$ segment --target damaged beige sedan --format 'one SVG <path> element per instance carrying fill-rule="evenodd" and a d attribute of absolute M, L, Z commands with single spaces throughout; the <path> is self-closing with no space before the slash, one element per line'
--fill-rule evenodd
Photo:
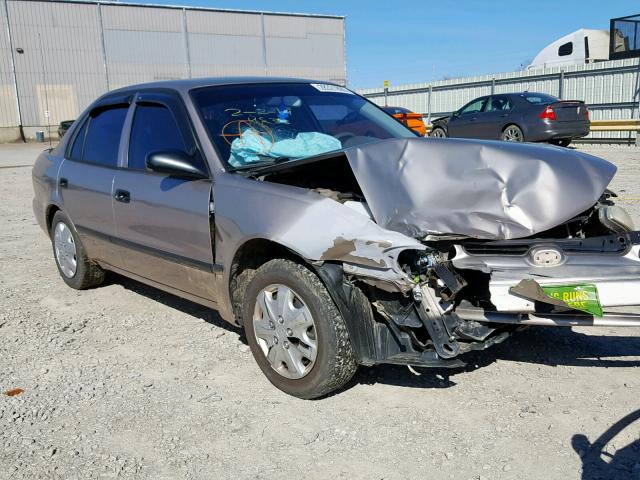
<path fill-rule="evenodd" d="M 98 286 L 108 269 L 218 310 L 224 319 L 243 328 L 258 366 L 277 388 L 301 398 L 317 398 L 345 385 L 359 366 L 387 363 L 427 367 L 457 367 L 464 364 L 464 354 L 505 340 L 511 332 L 523 325 L 585 325 L 640 326 L 640 315 L 607 313 L 607 308 L 640 304 L 640 235 L 607 187 L 617 170 L 610 163 L 584 153 L 550 146 L 481 141 L 420 138 L 369 101 L 342 87 L 325 83 L 289 79 L 225 78 L 162 82 L 128 87 L 103 95 L 80 116 L 57 148 L 43 153 L 34 166 L 34 213 L 51 240 L 61 278 L 74 289 Z"/>

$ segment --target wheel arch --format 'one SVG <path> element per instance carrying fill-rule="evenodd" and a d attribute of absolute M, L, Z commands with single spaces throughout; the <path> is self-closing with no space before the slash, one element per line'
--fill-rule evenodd
<path fill-rule="evenodd" d="M 515 126 L 515 127 L 519 128 L 523 135 L 523 141 L 526 141 L 528 133 L 526 129 L 519 123 L 514 121 L 510 121 L 504 125 L 501 130 L 501 136 L 505 131 L 505 130 L 511 126 Z"/>
<path fill-rule="evenodd" d="M 289 260 L 304 266 L 314 273 L 327 290 L 346 323 L 358 363 L 369 365 L 375 364 L 376 352 L 376 344 L 374 338 L 374 316 L 372 307 L 363 290 L 351 282 L 345 283 L 342 265 L 340 261 L 329 261 L 315 264 L 306 259 L 302 255 L 279 243 L 263 238 L 251 238 L 244 243 L 236 250 L 230 269 L 228 286 L 233 314 L 238 325 L 242 325 L 242 304 L 246 288 L 255 274 L 257 268 L 271 260 L 280 258 Z"/>
<path fill-rule="evenodd" d="M 509 121 L 511 122 L 508 122 L 502 127 L 501 132 L 502 134 L 508 127 L 512 126 L 515 126 L 519 128 L 524 134 L 524 130 L 523 127 L 518 123 L 513 121 Z"/>
<path fill-rule="evenodd" d="M 447 137 L 448 135 L 448 129 L 446 124 L 440 123 L 434 123 L 436 124 L 432 124 L 432 128 L 430 132 L 429 131 L 429 136 L 434 131 L 439 128 L 440 129 L 444 132 Z"/>
<path fill-rule="evenodd" d="M 58 211 L 63 211 L 58 205 L 54 204 L 50 204 L 46 207 L 45 214 L 45 223 L 47 230 L 47 232 L 50 236 L 52 225 L 53 219 L 55 215 Z"/>
<path fill-rule="evenodd" d="M 310 264 L 303 256 L 287 247 L 277 242 L 263 238 L 258 237 L 249 239 L 239 246 L 234 255 L 230 265 L 229 278 L 227 286 L 234 316 L 237 323 L 241 325 L 241 310 L 244 293 L 256 270 L 262 265 L 273 259 L 287 259 L 306 266 L 315 272 L 314 268 Z"/>

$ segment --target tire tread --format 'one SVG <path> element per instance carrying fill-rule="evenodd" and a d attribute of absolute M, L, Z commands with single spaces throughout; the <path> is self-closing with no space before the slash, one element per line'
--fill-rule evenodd
<path fill-rule="evenodd" d="M 323 317 L 327 325 L 332 329 L 336 339 L 336 355 L 330 360 L 327 374 L 323 376 L 322 381 L 308 390 L 293 393 L 288 392 L 300 398 L 309 399 L 322 397 L 342 387 L 352 378 L 358 367 L 355 354 L 349 336 L 346 323 L 326 288 L 317 275 L 302 264 L 283 259 L 274 259 L 264 264 L 256 270 L 254 278 L 262 274 L 267 274 L 273 271 L 286 273 L 292 277 L 303 282 L 313 290 L 319 297 L 321 308 L 319 315 Z M 251 333 L 251 323 L 245 312 L 245 330 L 248 337 Z M 252 304 L 252 300 L 245 297 L 244 306 L 245 310 Z"/>

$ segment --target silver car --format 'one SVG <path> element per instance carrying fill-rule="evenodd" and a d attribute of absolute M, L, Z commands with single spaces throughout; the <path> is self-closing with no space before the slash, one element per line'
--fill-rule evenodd
<path fill-rule="evenodd" d="M 57 147 L 40 155 L 33 169 L 35 217 L 51 239 L 60 277 L 73 289 L 97 287 L 110 270 L 217 310 L 226 321 L 243 327 L 256 362 L 271 382 L 285 392 L 303 398 L 321 397 L 347 383 L 359 366 L 387 363 L 429 367 L 460 367 L 466 353 L 500 342 L 521 325 L 640 325 L 637 315 L 606 313 L 608 307 L 640 304 L 640 237 L 627 213 L 613 203 L 616 195 L 606 189 L 616 170 L 610 163 L 583 153 L 552 146 L 469 140 L 420 138 L 373 104 L 340 85 L 292 79 L 226 78 L 162 82 L 129 87 L 106 93 L 81 114 Z"/>

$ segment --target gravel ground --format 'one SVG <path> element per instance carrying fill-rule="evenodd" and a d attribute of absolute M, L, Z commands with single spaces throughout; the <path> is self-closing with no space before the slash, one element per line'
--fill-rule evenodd
<path fill-rule="evenodd" d="M 349 387 L 328 399 L 307 402 L 286 396 L 271 386 L 258 369 L 238 330 L 223 323 L 215 312 L 112 274 L 102 288 L 80 292 L 67 288 L 56 272 L 49 241 L 37 226 L 31 211 L 32 190 L 29 167 L 37 152 L 37 145 L 0 145 L 0 342 L 0 479 L 62 478 L 231 479 L 302 478 L 388 479 L 413 478 L 500 479 L 546 478 L 553 479 L 640 479 L 640 329 L 557 329 L 540 327 L 521 332 L 503 344 L 471 357 L 468 369 L 452 371 L 425 370 L 417 377 L 406 368 L 387 366 L 361 368 Z M 640 226 L 640 149 L 599 147 L 588 151 L 615 162 L 620 169 L 613 186 Z M 15 397 L 1 394 L 17 387 L 25 391 Z"/>

